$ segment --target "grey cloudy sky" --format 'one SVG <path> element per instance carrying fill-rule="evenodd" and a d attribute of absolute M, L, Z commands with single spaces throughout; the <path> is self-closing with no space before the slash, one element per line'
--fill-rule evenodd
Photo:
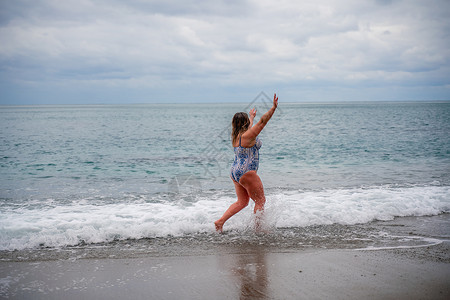
<path fill-rule="evenodd" d="M 54 0 L 14 1 L 0 0 L 0 104 L 68 103 L 134 103 L 169 102 L 249 102 L 261 91 L 278 93 L 283 101 L 419 100 L 450 100 L 450 0 L 354 0 L 278 1 L 256 0 L 252 1 L 136 0 L 127 1 L 87 0 Z"/>

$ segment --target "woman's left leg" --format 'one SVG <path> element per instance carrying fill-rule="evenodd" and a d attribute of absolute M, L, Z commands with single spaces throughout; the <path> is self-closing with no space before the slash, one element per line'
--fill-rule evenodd
<path fill-rule="evenodd" d="M 230 206 L 220 219 L 215 222 L 215 226 L 217 231 L 222 232 L 223 228 L 223 224 L 230 218 L 241 210 L 248 205 L 249 201 L 249 196 L 245 188 L 241 185 L 235 181 L 233 179 L 233 183 L 234 183 L 237 196 L 237 202 L 234 203 L 230 205 Z"/>

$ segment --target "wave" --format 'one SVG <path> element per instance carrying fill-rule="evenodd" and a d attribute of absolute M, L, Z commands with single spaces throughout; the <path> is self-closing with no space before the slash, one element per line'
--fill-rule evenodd
<path fill-rule="evenodd" d="M 0 214 L 0 250 L 17 250 L 46 247 L 60 247 L 84 244 L 109 242 L 117 240 L 178 236 L 195 233 L 214 233 L 213 222 L 237 199 L 229 195 L 220 194 L 212 195 L 200 194 L 186 201 L 181 199 L 175 200 L 145 201 L 141 199 L 133 201 L 110 201 L 101 204 L 83 200 L 62 205 L 41 205 L 39 208 L 27 205 L 6 207 Z M 313 225 L 341 224 L 346 225 L 367 223 L 376 220 L 391 220 L 396 217 L 436 215 L 450 211 L 450 187 L 444 186 L 410 187 L 396 188 L 382 186 L 378 187 L 343 189 L 331 189 L 318 191 L 286 190 L 278 190 L 268 193 L 265 214 L 266 225 L 274 228 L 303 227 Z M 241 230 L 248 227 L 253 221 L 252 209 L 247 208 L 225 223 L 225 230 Z"/>

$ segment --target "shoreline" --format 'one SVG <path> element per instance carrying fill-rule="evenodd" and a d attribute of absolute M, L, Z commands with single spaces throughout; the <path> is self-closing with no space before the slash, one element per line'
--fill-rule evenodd
<path fill-rule="evenodd" d="M 445 241 L 438 245 L 421 248 L 370 251 L 362 250 L 338 250 L 334 249 L 279 252 L 256 247 L 247 249 L 247 253 L 235 253 L 207 255 L 173 256 L 126 258 L 114 258 L 17 262 L 0 262 L 1 277 L 0 282 L 0 299 L 7 299 L 204 299 L 208 298 L 225 299 L 336 299 L 448 299 L 450 295 L 450 241 Z"/>
<path fill-rule="evenodd" d="M 429 299 L 450 299 L 450 238 L 449 233 L 450 213 L 429 217 L 403 217 L 388 221 L 379 221 L 358 225 L 325 225 L 284 230 L 280 228 L 274 233 L 266 235 L 257 235 L 251 232 L 229 232 L 223 235 L 202 235 L 130 241 L 120 241 L 108 244 L 84 245 L 62 249 L 40 249 L 2 252 L 0 256 L 0 299 L 212 299 Z"/>
<path fill-rule="evenodd" d="M 131 258 L 177 256 L 205 256 L 220 253 L 225 255 L 238 253 L 243 254 L 263 250 L 267 252 L 302 252 L 316 249 L 388 250 L 429 247 L 450 240 L 450 212 L 434 216 L 414 217 L 400 217 L 387 221 L 375 221 L 363 224 L 347 225 L 337 224 L 319 225 L 291 228 L 279 228 L 269 227 L 267 232 L 261 234 L 255 233 L 253 229 L 247 226 L 243 226 L 239 229 L 226 230 L 223 234 L 218 234 L 214 231 L 183 235 L 136 239 L 115 240 L 110 242 L 92 243 L 84 243 L 72 246 L 56 247 L 41 247 L 36 249 L 6 250 L 0 251 L 0 261 L 7 262 L 35 262 L 53 260 L 64 260 L 122 258 L 126 259 Z"/>

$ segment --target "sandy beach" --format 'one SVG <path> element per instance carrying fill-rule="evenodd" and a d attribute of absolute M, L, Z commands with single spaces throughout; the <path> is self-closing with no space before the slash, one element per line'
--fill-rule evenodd
<path fill-rule="evenodd" d="M 224 253 L 212 255 L 145 257 L 125 259 L 91 259 L 21 262 L 1 262 L 0 295 L 2 299 L 450 299 L 450 242 L 444 242 L 436 246 L 404 249 L 368 251 L 348 250 L 310 250 L 287 252 L 267 251 L 263 248 L 246 249 L 246 253 Z"/>

